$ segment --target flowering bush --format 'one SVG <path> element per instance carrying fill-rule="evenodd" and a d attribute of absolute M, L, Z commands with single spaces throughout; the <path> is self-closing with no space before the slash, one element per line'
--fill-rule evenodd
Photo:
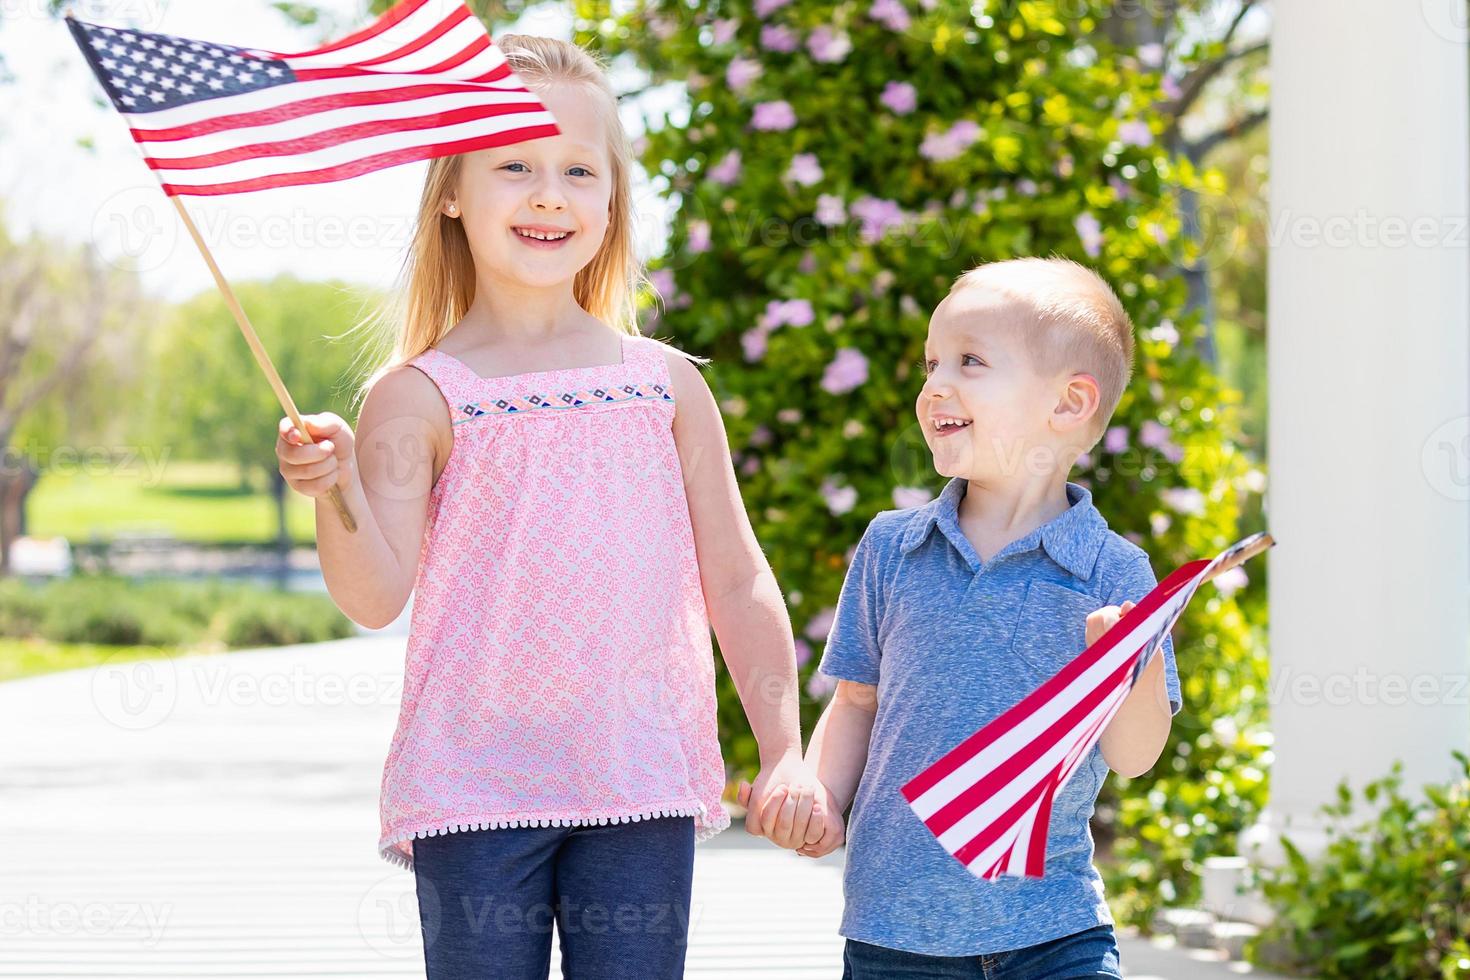
<path fill-rule="evenodd" d="M 635 2 L 616 18 L 603 5 L 579 4 L 579 39 L 637 61 L 654 83 L 683 82 L 688 102 L 650 125 L 639 149 L 648 172 L 679 212 L 653 277 L 664 306 L 653 331 L 714 360 L 708 375 L 723 408 L 748 512 L 790 604 L 805 692 L 803 728 L 809 732 L 832 684 L 814 671 L 853 544 L 877 511 L 921 505 L 941 488 L 913 413 L 928 315 L 955 277 L 981 260 L 1056 253 L 1090 264 L 1110 280 L 1139 328 L 1135 377 L 1102 441 L 1070 477 L 1087 486 L 1112 526 L 1152 552 L 1159 575 L 1241 537 L 1242 508 L 1255 506 L 1261 478 L 1238 448 L 1235 398 L 1193 352 L 1202 327 L 1184 312 L 1185 286 L 1171 271 L 1194 252 L 1181 230 L 1176 203 L 1180 189 L 1205 179 L 1155 142 L 1163 124 L 1152 109 L 1167 85 L 1155 57 L 1111 48 L 1070 2 L 1068 20 L 1043 0 L 1005 4 L 952 0 Z M 1197 600 L 1175 632 L 1185 704 L 1161 763 L 1122 789 L 1111 779 L 1099 804 L 1097 832 L 1117 909 L 1145 923 L 1157 902 L 1194 889 L 1191 862 L 1233 849 L 1233 836 L 1263 804 L 1265 660 L 1245 626 L 1262 613 L 1261 588 L 1242 569 Z M 729 680 L 722 679 L 722 733 L 730 764 L 752 772 L 757 754 Z"/>

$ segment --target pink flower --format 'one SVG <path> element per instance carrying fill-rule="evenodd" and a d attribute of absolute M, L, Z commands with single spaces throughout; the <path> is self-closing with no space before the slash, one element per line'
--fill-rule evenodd
<path fill-rule="evenodd" d="M 1159 492 L 1160 499 L 1169 507 L 1179 513 L 1191 515 L 1202 515 L 1205 510 L 1205 502 L 1203 494 L 1198 489 L 1183 487 L 1181 488 L 1168 488 Z"/>
<path fill-rule="evenodd" d="M 761 75 L 763 69 L 760 63 L 751 59 L 737 57 L 732 59 L 727 68 L 725 77 L 727 85 L 733 90 L 738 92 L 743 91 L 757 78 Z"/>
<path fill-rule="evenodd" d="M 852 49 L 851 41 L 845 33 L 835 32 L 824 24 L 814 29 L 808 38 L 807 47 L 814 60 L 824 63 L 837 63 L 842 61 Z"/>
<path fill-rule="evenodd" d="M 1124 145 L 1145 147 L 1151 145 L 1153 141 L 1153 134 L 1147 123 L 1141 120 L 1131 120 L 1120 125 L 1118 131 L 1118 137 Z"/>
<path fill-rule="evenodd" d="M 1210 581 L 1213 586 L 1224 593 L 1227 597 L 1246 585 L 1249 581 L 1247 574 L 1241 566 L 1236 566 L 1220 573 Z"/>
<path fill-rule="evenodd" d="M 809 153 L 795 155 L 785 175 L 785 179 L 804 186 L 811 186 L 818 183 L 823 179 L 824 173 L 815 154 Z"/>
<path fill-rule="evenodd" d="M 928 134 L 919 146 L 921 155 L 936 162 L 942 162 L 959 156 L 980 137 L 981 128 L 971 120 L 958 120 L 945 132 Z"/>
<path fill-rule="evenodd" d="M 668 269 L 660 269 L 652 272 L 649 276 L 650 282 L 661 297 L 666 301 L 672 298 L 676 292 L 674 273 Z"/>
<path fill-rule="evenodd" d="M 803 666 L 810 661 L 812 654 L 812 648 L 805 640 L 798 638 L 794 642 L 796 665 L 799 667 Z"/>
<path fill-rule="evenodd" d="M 837 679 L 819 671 L 813 673 L 808 680 L 805 689 L 808 695 L 818 701 L 825 701 L 835 690 L 838 683 Z"/>
<path fill-rule="evenodd" d="M 763 19 L 776 11 L 789 4 L 792 0 L 756 0 L 754 7 L 754 11 L 757 17 Z"/>
<path fill-rule="evenodd" d="M 921 506 L 933 499 L 933 494 L 923 488 L 909 487 L 896 487 L 891 494 L 896 507 L 903 509 Z"/>
<path fill-rule="evenodd" d="M 783 325 L 788 325 L 800 327 L 810 325 L 816 316 L 810 302 L 804 299 L 774 300 L 768 302 L 759 325 L 768 331 Z"/>
<path fill-rule="evenodd" d="M 751 125 L 753 129 L 768 131 L 786 131 L 796 126 L 796 116 L 790 104 L 784 100 L 758 103 L 754 106 Z"/>
<path fill-rule="evenodd" d="M 742 333 L 741 340 L 745 361 L 752 362 L 759 360 L 763 357 L 767 347 L 767 339 L 770 329 L 761 324 Z"/>
<path fill-rule="evenodd" d="M 829 479 L 823 482 L 820 488 L 820 493 L 832 514 L 839 515 L 850 511 L 857 501 L 857 491 L 854 487 L 840 485 Z"/>
<path fill-rule="evenodd" d="M 797 36 L 789 27 L 782 25 L 763 25 L 760 32 L 760 43 L 763 48 L 780 53 L 789 53 L 796 50 L 799 45 L 799 40 Z"/>
<path fill-rule="evenodd" d="M 894 201 L 866 196 L 851 203 L 850 213 L 862 222 L 862 237 L 870 243 L 882 238 L 890 228 L 901 226 L 905 220 L 903 211 Z"/>
<path fill-rule="evenodd" d="M 911 83 L 896 81 L 889 81 L 880 96 L 880 102 L 897 115 L 907 115 L 915 110 L 917 102 L 915 87 Z"/>
<path fill-rule="evenodd" d="M 899 0 L 875 0 L 868 11 L 869 17 L 881 23 L 892 31 L 901 32 L 905 30 L 910 26 L 911 20 L 909 13 Z"/>
<path fill-rule="evenodd" d="M 723 18 L 715 21 L 712 26 L 713 43 L 717 45 L 728 44 L 735 36 L 739 22 L 737 18 Z"/>
<path fill-rule="evenodd" d="M 707 220 L 697 219 L 688 223 L 688 235 L 687 248 L 691 254 L 701 254 L 708 251 L 710 246 L 710 226 Z"/>
<path fill-rule="evenodd" d="M 1089 212 L 1081 212 L 1075 220 L 1074 225 L 1085 252 L 1090 256 L 1095 258 L 1101 253 L 1102 241 L 1101 227 L 1097 218 Z"/>
<path fill-rule="evenodd" d="M 1169 440 L 1170 431 L 1167 427 L 1152 419 L 1148 419 L 1142 424 L 1139 431 L 1139 442 L 1144 446 L 1157 449 Z"/>
<path fill-rule="evenodd" d="M 733 183 L 739 178 L 742 168 L 742 159 L 739 150 L 731 150 L 723 157 L 719 163 L 709 170 L 708 175 L 711 180 L 718 184 L 727 186 Z"/>
<path fill-rule="evenodd" d="M 866 382 L 868 375 L 868 361 L 861 351 L 854 348 L 841 348 L 825 370 L 821 383 L 822 388 L 832 394 L 840 394 L 850 391 Z"/>
<path fill-rule="evenodd" d="M 1140 62 L 1150 69 L 1156 69 L 1162 65 L 1164 57 L 1164 48 L 1162 44 L 1156 43 L 1148 43 L 1138 47 L 1136 52 Z"/>
<path fill-rule="evenodd" d="M 815 641 L 825 641 L 829 636 L 835 617 L 835 607 L 828 606 L 817 613 L 808 623 L 803 631 L 803 635 Z"/>
<path fill-rule="evenodd" d="M 1178 100 L 1182 94 L 1182 89 L 1177 78 L 1172 75 L 1166 75 L 1162 77 L 1160 84 L 1162 92 L 1166 98 L 1172 101 Z"/>
<path fill-rule="evenodd" d="M 847 220 L 843 201 L 840 196 L 823 194 L 818 196 L 815 214 L 817 222 L 829 227 L 843 224 Z"/>
<path fill-rule="evenodd" d="M 1120 453 L 1126 450 L 1129 444 L 1128 435 L 1128 429 L 1124 426 L 1111 426 L 1104 435 L 1104 448 L 1106 452 L 1114 454 Z"/>

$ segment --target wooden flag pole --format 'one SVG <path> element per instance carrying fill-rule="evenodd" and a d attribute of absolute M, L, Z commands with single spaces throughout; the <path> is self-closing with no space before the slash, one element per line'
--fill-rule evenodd
<path fill-rule="evenodd" d="M 315 442 L 299 415 L 293 400 L 225 278 L 216 264 L 208 247 L 178 196 L 168 195 L 204 258 L 221 292 L 257 362 L 269 381 L 281 405 L 307 443 Z M 327 494 L 348 532 L 356 532 L 357 524 L 338 487 L 334 484 Z"/>
<path fill-rule="evenodd" d="M 1240 552 L 1218 566 L 1202 581 L 1209 581 L 1226 571 L 1239 565 L 1276 544 L 1273 537 L 1268 532 L 1259 532 Z"/>

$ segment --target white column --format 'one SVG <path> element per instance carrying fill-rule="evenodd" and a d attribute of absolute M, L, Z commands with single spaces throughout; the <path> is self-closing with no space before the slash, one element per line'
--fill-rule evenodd
<path fill-rule="evenodd" d="M 1321 844 L 1316 811 L 1345 776 L 1356 790 L 1402 759 L 1408 791 L 1453 774 L 1452 748 L 1470 750 L 1470 353 L 1470 253 L 1465 222 L 1470 211 L 1470 113 L 1464 0 L 1294 0 L 1273 5 L 1268 363 L 1270 393 L 1268 523 L 1279 544 L 1268 553 L 1273 756 L 1269 810 L 1246 837 L 1245 852 L 1273 861 L 1282 832 L 1310 851 Z"/>

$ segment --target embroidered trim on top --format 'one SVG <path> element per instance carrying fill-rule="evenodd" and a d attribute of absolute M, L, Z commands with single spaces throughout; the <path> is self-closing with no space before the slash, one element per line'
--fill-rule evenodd
<path fill-rule="evenodd" d="M 644 400 L 674 402 L 673 397 L 665 385 L 646 383 L 572 390 L 554 395 L 539 394 L 499 398 L 462 404 L 458 410 L 467 417 L 455 420 L 452 424 L 459 424 L 487 415 L 527 413 L 542 410 L 574 409 L 589 405 Z"/>

